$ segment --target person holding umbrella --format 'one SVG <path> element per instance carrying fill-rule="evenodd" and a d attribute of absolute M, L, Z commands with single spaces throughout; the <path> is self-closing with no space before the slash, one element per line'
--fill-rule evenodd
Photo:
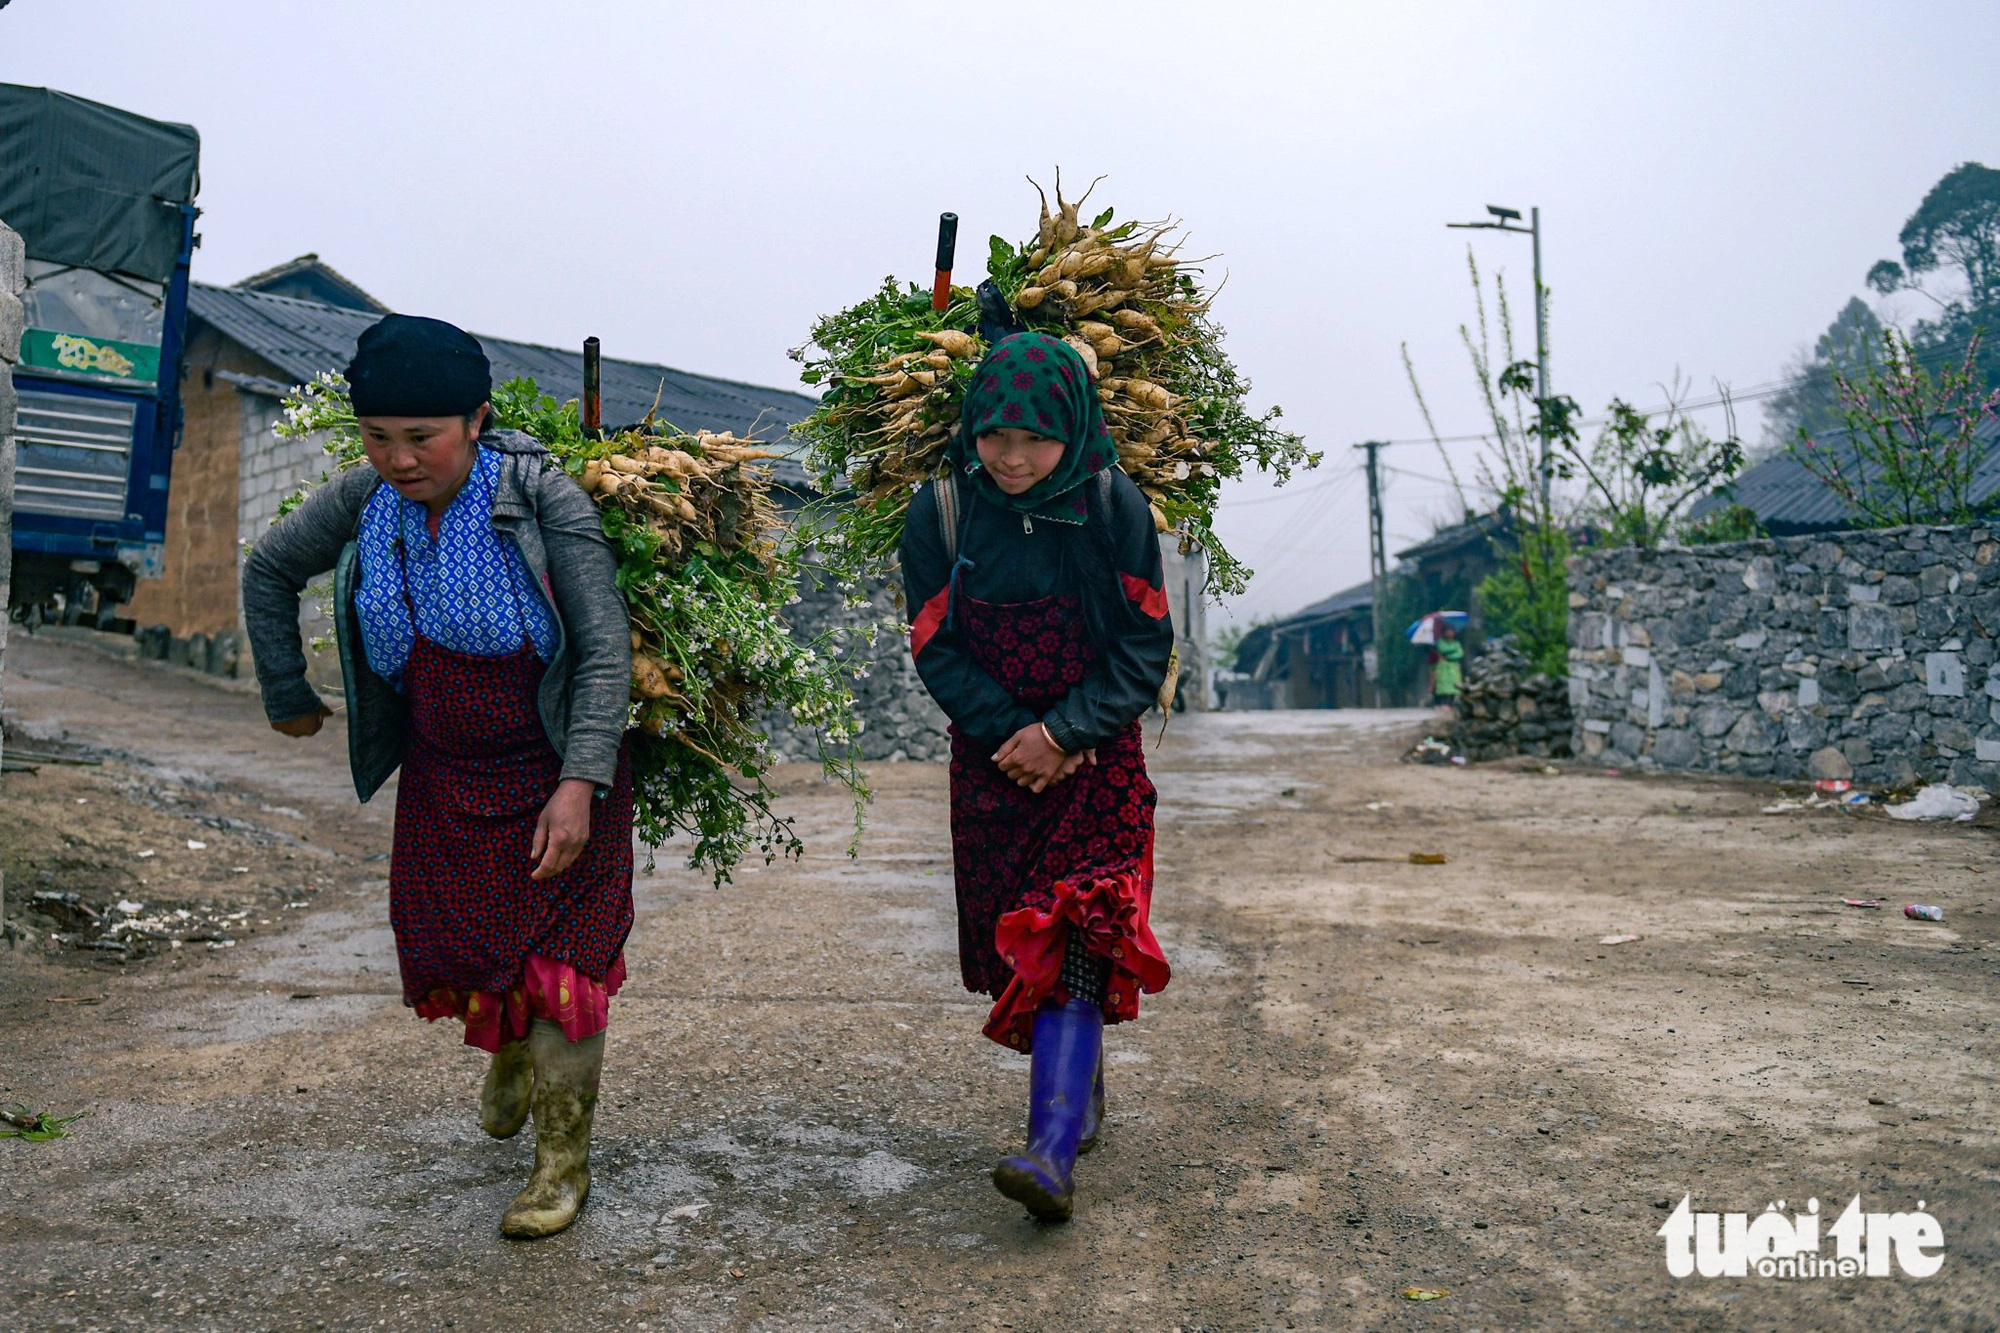
<path fill-rule="evenodd" d="M 1430 704 L 1438 708 L 1454 707 L 1461 686 L 1464 649 L 1458 635 L 1469 622 L 1467 613 L 1445 610 L 1430 613 L 1411 625 L 1405 634 L 1411 644 L 1430 647 L 1429 662 L 1431 671 Z"/>

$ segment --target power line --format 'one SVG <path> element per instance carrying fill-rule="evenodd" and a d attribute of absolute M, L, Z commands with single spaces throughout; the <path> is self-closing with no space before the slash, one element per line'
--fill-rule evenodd
<path fill-rule="evenodd" d="M 1459 485 L 1451 480 L 1384 464 L 1382 469 L 1390 475 L 1445 486 L 1451 486 L 1457 489 Z M 1475 482 L 1467 485 L 1467 489 L 1487 491 L 1493 489 Z"/>
<path fill-rule="evenodd" d="M 1318 558 L 1321 552 L 1312 547 L 1298 544 L 1296 540 L 1316 528 L 1333 509 L 1346 492 L 1344 485 L 1316 497 L 1303 509 L 1289 518 L 1271 537 L 1263 549 L 1275 549 L 1275 560 L 1256 570 L 1255 579 L 1269 580 L 1291 572 L 1302 562 Z M 1357 474 L 1350 473 L 1343 480 L 1351 484 Z"/>
<path fill-rule="evenodd" d="M 1330 488 L 1351 483 L 1357 471 L 1334 476 L 1307 486 L 1282 489 L 1271 495 L 1249 499 L 1224 501 L 1219 504 L 1218 508 L 1242 508 L 1273 503 L 1312 494 Z"/>
<path fill-rule="evenodd" d="M 1343 479 L 1343 485 L 1332 487 L 1318 495 L 1306 506 L 1288 517 L 1273 533 L 1269 541 L 1270 546 L 1288 552 L 1295 549 L 1294 543 L 1319 524 L 1333 509 L 1355 480 L 1355 474 L 1351 473 Z"/>
<path fill-rule="evenodd" d="M 1644 410 L 1643 415 L 1653 417 L 1675 410 L 1684 413 L 1710 409 L 1728 404 L 1758 401 L 1779 395 L 1796 387 L 1803 382 L 1831 377 L 1832 367 L 1812 367 L 1795 377 L 1758 384 L 1740 391 L 1726 390 L 1702 398 L 1675 403 L 1666 403 Z M 1927 367 L 1968 351 L 1974 334 L 1916 350 L 1914 360 Z M 1401 446 L 1435 444 L 1485 443 L 1494 440 L 1496 432 L 1488 432 L 1437 437 L 1418 437 L 1383 440 L 1382 444 Z M 1578 419 L 1574 424 L 1581 427 L 1593 427 L 1608 424 L 1608 416 Z"/>

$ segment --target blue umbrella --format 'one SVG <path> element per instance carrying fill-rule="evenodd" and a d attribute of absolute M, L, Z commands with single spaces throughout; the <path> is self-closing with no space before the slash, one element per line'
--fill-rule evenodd
<path fill-rule="evenodd" d="M 1427 614 L 1411 624 L 1405 631 L 1406 638 L 1412 645 L 1429 645 L 1436 643 L 1438 627 L 1448 626 L 1460 633 L 1469 625 L 1470 618 L 1468 613 L 1452 610 L 1441 610 Z"/>

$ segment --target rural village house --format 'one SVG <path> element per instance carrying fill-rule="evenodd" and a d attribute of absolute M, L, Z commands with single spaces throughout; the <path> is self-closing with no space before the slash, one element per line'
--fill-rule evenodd
<path fill-rule="evenodd" d="M 1420 684 L 1402 692 L 1377 682 L 1371 660 L 1374 650 L 1374 589 L 1364 581 L 1278 620 L 1252 628 L 1244 637 L 1237 653 L 1236 670 L 1243 674 L 1225 683 L 1223 706 L 1229 709 L 1348 708 L 1415 705 Z M 1397 552 L 1398 565 L 1391 578 L 1415 593 L 1417 610 L 1397 604 L 1384 613 L 1404 622 L 1383 626 L 1385 635 L 1400 635 L 1407 621 L 1451 603 L 1467 603 L 1453 608 L 1475 612 L 1468 593 L 1495 565 L 1491 538 L 1501 529 L 1501 520 L 1489 513 L 1441 530 L 1425 541 Z"/>

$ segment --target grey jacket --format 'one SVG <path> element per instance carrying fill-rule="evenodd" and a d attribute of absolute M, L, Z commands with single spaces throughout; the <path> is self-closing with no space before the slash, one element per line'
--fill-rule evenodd
<path fill-rule="evenodd" d="M 596 507 L 535 440 L 520 431 L 488 430 L 480 444 L 501 455 L 502 467 L 493 502 L 492 523 L 497 533 L 516 546 L 558 622 L 557 647 L 540 687 L 539 710 L 547 737 L 563 759 L 562 777 L 587 779 L 603 789 L 612 785 L 628 716 L 631 662 L 628 611 L 615 582 L 617 560 L 604 536 Z M 338 474 L 258 539 L 243 568 L 242 591 L 246 622 L 267 717 L 276 723 L 316 712 L 321 701 L 307 679 L 299 622 L 299 598 L 308 583 L 332 570 L 335 574 L 334 617 L 347 705 L 350 763 L 357 794 L 365 803 L 401 763 L 406 735 L 405 699 L 392 685 L 369 668 L 363 650 L 355 598 L 359 572 L 357 538 L 362 511 L 382 479 L 372 468 L 360 465 Z"/>

